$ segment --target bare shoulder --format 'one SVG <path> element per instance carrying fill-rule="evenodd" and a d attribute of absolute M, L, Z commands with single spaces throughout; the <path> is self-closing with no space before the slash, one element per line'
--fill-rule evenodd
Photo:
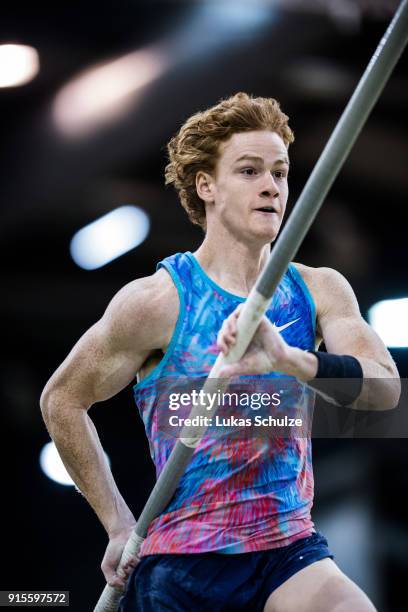
<path fill-rule="evenodd" d="M 309 288 L 319 291 L 319 290 L 341 292 L 348 291 L 352 288 L 346 278 L 338 271 L 329 267 L 311 267 L 297 262 L 293 262 L 296 268 Z"/>
<path fill-rule="evenodd" d="M 152 353 L 166 348 L 178 316 L 179 302 L 176 288 L 167 272 L 161 270 L 149 277 L 138 279 L 127 284 L 113 297 L 101 319 L 86 331 L 73 347 L 69 354 L 49 380 L 42 394 L 42 405 L 48 406 L 50 398 L 58 398 L 57 405 L 64 406 L 68 398 L 87 410 L 93 403 L 107 399 L 117 393 L 133 380 L 137 373 Z"/>
<path fill-rule="evenodd" d="M 104 314 L 102 320 L 118 337 L 127 338 L 131 344 L 137 336 L 138 345 L 144 345 L 144 338 L 149 346 L 153 343 L 152 348 L 162 348 L 166 343 L 166 339 L 171 334 L 177 320 L 179 308 L 179 301 L 176 287 L 167 272 L 160 268 L 156 273 L 150 276 L 137 279 L 127 284 L 113 297 Z"/>
<path fill-rule="evenodd" d="M 312 296 L 316 306 L 317 316 L 318 320 L 334 309 L 336 310 L 338 316 L 342 316 L 359 315 L 359 306 L 354 292 L 348 280 L 339 272 L 333 268 L 325 267 L 313 267 L 293 262 L 296 268 L 302 277 Z"/>

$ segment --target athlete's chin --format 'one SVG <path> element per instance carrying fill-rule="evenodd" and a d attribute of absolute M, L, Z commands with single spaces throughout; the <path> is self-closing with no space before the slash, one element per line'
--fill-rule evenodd
<path fill-rule="evenodd" d="M 269 226 L 256 227 L 252 228 L 252 233 L 254 237 L 267 243 L 275 241 L 278 235 L 280 228 L 280 224 L 268 224 Z"/>
<path fill-rule="evenodd" d="M 252 233 L 249 235 L 247 235 L 247 241 L 253 246 L 251 247 L 261 248 L 267 244 L 271 244 L 275 241 L 277 237 L 277 233 L 266 232 L 262 233 Z"/>

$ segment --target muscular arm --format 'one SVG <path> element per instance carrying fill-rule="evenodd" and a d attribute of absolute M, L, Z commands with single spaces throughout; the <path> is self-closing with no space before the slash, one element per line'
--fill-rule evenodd
<path fill-rule="evenodd" d="M 77 486 L 95 511 L 110 537 L 135 523 L 134 518 L 118 490 L 106 461 L 96 430 L 87 412 L 91 405 L 109 398 L 116 394 L 134 379 L 135 375 L 151 352 L 158 349 L 165 349 L 177 316 L 177 308 L 169 308 L 169 304 L 177 304 L 176 291 L 167 273 L 161 270 L 151 277 L 135 281 L 122 289 L 114 298 L 101 319 L 86 332 L 48 382 L 42 394 L 40 402 L 44 420 L 68 471 Z"/>
<path fill-rule="evenodd" d="M 398 403 L 400 392 L 400 382 L 397 368 L 389 352 L 377 334 L 362 318 L 354 292 L 345 278 L 335 270 L 328 268 L 322 268 L 314 270 L 314 281 L 309 280 L 317 308 L 318 331 L 323 339 L 328 353 L 351 355 L 358 359 L 362 367 L 364 378 L 363 388 L 359 398 L 352 406 L 355 408 L 384 410 L 395 407 Z M 305 280 L 309 279 L 306 273 Z"/>
<path fill-rule="evenodd" d="M 317 330 L 318 340 L 323 339 L 329 353 L 341 355 L 350 355 L 358 359 L 362 367 L 364 379 L 362 390 L 359 397 L 351 406 L 356 409 L 386 410 L 393 408 L 398 404 L 400 393 L 400 383 L 398 371 L 391 356 L 379 337 L 361 316 L 354 292 L 344 277 L 334 270 L 327 268 L 314 269 L 296 264 L 310 290 L 316 304 L 318 329 Z M 273 371 L 281 372 L 294 376 L 307 383 L 317 376 L 318 361 L 316 356 L 299 348 L 290 346 L 264 316 L 244 356 L 236 363 L 223 367 L 220 372 L 220 377 L 229 377 L 238 375 L 257 374 Z M 231 345 L 235 344 L 240 306 L 224 322 L 218 337 L 218 346 L 227 355 Z"/>

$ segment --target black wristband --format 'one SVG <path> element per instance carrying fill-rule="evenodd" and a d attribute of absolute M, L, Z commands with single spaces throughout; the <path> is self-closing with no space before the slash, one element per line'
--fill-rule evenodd
<path fill-rule="evenodd" d="M 358 397 L 361 392 L 363 381 L 363 372 L 360 362 L 355 358 L 349 355 L 339 355 L 318 351 L 308 351 L 317 357 L 318 361 L 318 369 L 315 379 L 308 381 L 308 385 L 335 401 L 338 404 L 345 406 L 352 404 Z"/>

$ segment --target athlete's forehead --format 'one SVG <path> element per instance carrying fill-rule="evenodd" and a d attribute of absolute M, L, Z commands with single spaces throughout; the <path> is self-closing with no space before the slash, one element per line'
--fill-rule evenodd
<path fill-rule="evenodd" d="M 252 132 L 234 133 L 231 138 L 220 146 L 219 157 L 219 161 L 224 165 L 230 166 L 245 160 L 262 162 L 268 164 L 284 163 L 289 164 L 288 151 L 282 139 L 277 133 L 270 131 L 250 131 Z"/>

